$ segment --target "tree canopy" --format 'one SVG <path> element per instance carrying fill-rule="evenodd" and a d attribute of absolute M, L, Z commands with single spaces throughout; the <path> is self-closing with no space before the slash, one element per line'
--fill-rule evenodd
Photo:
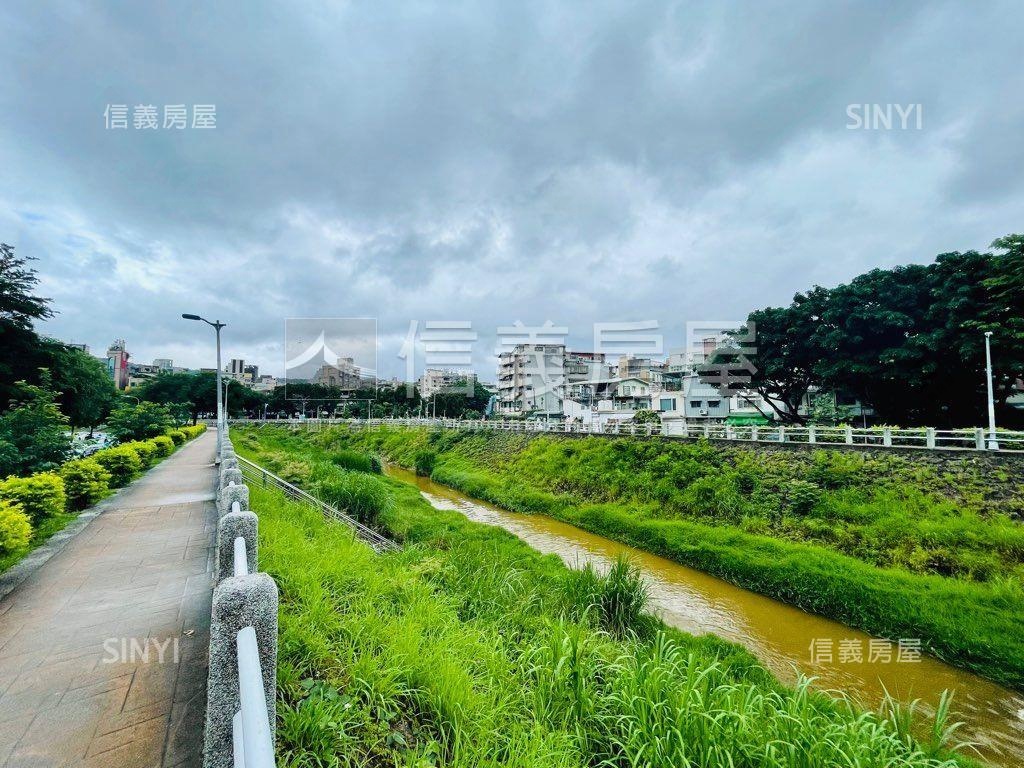
<path fill-rule="evenodd" d="M 748 384 L 732 383 L 732 390 L 748 386 L 761 394 L 784 421 L 804 421 L 806 416 L 797 412 L 813 388 L 847 394 L 873 410 L 877 421 L 903 425 L 966 426 L 985 422 L 985 376 L 984 331 L 992 331 L 995 389 L 1000 421 L 1011 424 L 1021 416 L 1005 404 L 1017 380 L 1024 376 L 1024 236 L 1012 235 L 994 241 L 995 252 L 952 252 L 939 255 L 933 263 L 872 270 L 834 288 L 815 287 L 796 295 L 788 307 L 769 307 L 751 312 L 747 320 L 755 329 L 754 352 L 746 351 L 756 370 Z M 722 345 L 701 375 L 711 381 L 719 367 L 738 363 L 739 349 L 736 341 Z"/>

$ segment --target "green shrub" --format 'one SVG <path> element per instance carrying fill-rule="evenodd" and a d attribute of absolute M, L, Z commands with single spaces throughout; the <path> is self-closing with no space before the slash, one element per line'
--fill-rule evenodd
<path fill-rule="evenodd" d="M 158 457 L 168 457 L 174 450 L 174 443 L 171 438 L 163 434 L 148 441 L 155 446 Z"/>
<path fill-rule="evenodd" d="M 582 608 L 584 615 L 596 617 L 598 626 L 614 636 L 643 635 L 654 626 L 648 613 L 649 596 L 639 568 L 621 554 L 606 574 L 599 574 L 590 562 L 584 568 L 571 571 L 566 580 L 564 587 L 571 603 L 570 614 L 577 614 Z"/>
<path fill-rule="evenodd" d="M 179 430 L 185 434 L 187 439 L 191 440 L 200 435 L 206 431 L 206 424 L 197 424 L 195 425 L 179 427 Z"/>
<path fill-rule="evenodd" d="M 137 476 L 143 468 L 143 462 L 135 448 L 130 444 L 125 444 L 100 451 L 91 456 L 111 475 L 110 486 L 115 488 L 124 486 Z"/>
<path fill-rule="evenodd" d="M 180 429 L 167 431 L 166 435 L 171 438 L 171 439 L 176 446 L 184 444 L 187 438 L 186 433 Z"/>
<path fill-rule="evenodd" d="M 315 489 L 320 498 L 365 524 L 374 524 L 381 515 L 391 511 L 395 507 L 392 492 L 382 480 L 365 473 L 342 471 L 316 482 Z"/>
<path fill-rule="evenodd" d="M 414 468 L 417 475 L 429 477 L 432 473 L 436 464 L 437 456 L 437 452 L 430 449 L 418 449 L 414 456 Z"/>
<path fill-rule="evenodd" d="M 0 499 L 16 504 L 28 515 L 32 523 L 37 524 L 46 519 L 64 512 L 67 504 L 64 481 L 59 475 L 52 473 L 39 473 L 23 478 L 11 477 L 0 484 Z"/>
<path fill-rule="evenodd" d="M 6 500 L 0 500 L 0 554 L 5 555 L 27 547 L 31 539 L 32 533 L 32 527 L 29 517 L 18 505 Z"/>
<path fill-rule="evenodd" d="M 790 509 L 796 514 L 807 514 L 816 506 L 822 497 L 822 489 L 812 482 L 799 479 L 792 479 L 787 482 L 786 495 Z"/>
<path fill-rule="evenodd" d="M 331 454 L 331 462 L 337 466 L 350 470 L 376 474 L 380 474 L 382 470 L 382 465 L 380 460 L 377 456 L 353 450 L 340 450 Z"/>
<path fill-rule="evenodd" d="M 149 441 L 133 441 L 122 445 L 132 448 L 140 460 L 143 469 L 152 465 L 158 458 L 158 451 L 156 446 Z"/>
<path fill-rule="evenodd" d="M 108 493 L 111 476 L 100 463 L 90 458 L 69 461 L 61 468 L 60 473 L 64 481 L 66 495 L 69 508 L 74 510 L 83 509 L 97 502 Z"/>

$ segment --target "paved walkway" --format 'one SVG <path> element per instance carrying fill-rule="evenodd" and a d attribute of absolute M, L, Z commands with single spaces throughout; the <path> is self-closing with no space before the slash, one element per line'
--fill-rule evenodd
<path fill-rule="evenodd" d="M 119 494 L 102 514 L 0 603 L 0 767 L 97 766 L 135 768 L 201 765 L 216 512 L 213 501 L 215 436 L 212 430 L 188 444 Z"/>

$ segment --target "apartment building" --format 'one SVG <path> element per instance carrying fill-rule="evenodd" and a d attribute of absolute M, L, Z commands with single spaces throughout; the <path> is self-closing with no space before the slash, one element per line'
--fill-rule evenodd
<path fill-rule="evenodd" d="M 417 385 L 421 398 L 426 399 L 443 390 L 459 389 L 470 394 L 474 391 L 477 380 L 476 373 L 463 369 L 437 369 L 427 368 L 418 380 Z"/>
<path fill-rule="evenodd" d="M 561 418 L 564 392 L 566 349 L 564 344 L 518 344 L 510 351 L 503 352 L 499 355 L 497 375 L 498 396 L 497 413 L 506 416 L 533 416 L 539 418 Z"/>

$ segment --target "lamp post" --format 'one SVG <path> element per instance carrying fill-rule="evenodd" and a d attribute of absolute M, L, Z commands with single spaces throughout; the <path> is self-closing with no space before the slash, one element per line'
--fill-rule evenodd
<path fill-rule="evenodd" d="M 999 450 L 996 434 L 993 383 L 993 378 L 990 345 L 991 330 L 984 333 L 985 339 L 986 367 L 987 381 L 987 405 L 989 425 L 989 438 L 987 446 L 989 450 Z"/>
<path fill-rule="evenodd" d="M 222 447 L 224 422 L 223 417 L 223 408 L 221 388 L 222 384 L 222 375 L 220 330 L 227 325 L 218 320 L 213 322 L 194 314 L 182 314 L 182 319 L 204 322 L 214 328 L 216 336 L 216 356 L 217 412 L 217 459 L 219 463 Z"/>

